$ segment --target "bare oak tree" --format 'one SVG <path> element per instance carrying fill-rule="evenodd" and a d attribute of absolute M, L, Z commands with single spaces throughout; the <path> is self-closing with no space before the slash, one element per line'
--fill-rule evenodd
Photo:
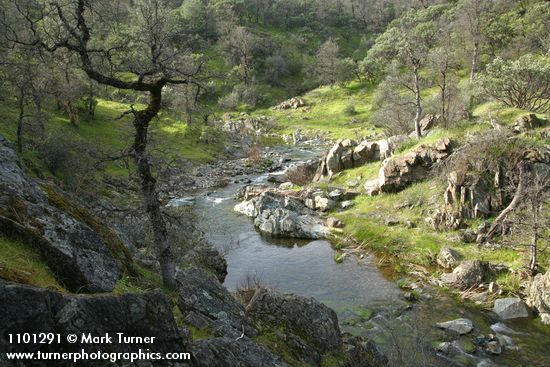
<path fill-rule="evenodd" d="M 17 17 L 12 18 L 2 17 L 8 31 L 6 36 L 12 41 L 21 45 L 38 46 L 49 52 L 68 52 L 78 57 L 78 66 L 93 80 L 100 84 L 119 89 L 146 93 L 148 97 L 145 109 L 132 108 L 124 114 L 132 116 L 134 129 L 133 155 L 140 181 L 145 208 L 152 226 L 157 256 L 160 264 L 163 281 L 167 287 L 175 288 L 175 263 L 168 239 L 166 223 L 162 213 L 158 195 L 157 182 L 152 170 L 152 163 L 147 150 L 149 125 L 160 111 L 164 88 L 168 85 L 200 84 L 195 77 L 201 70 L 202 63 L 190 68 L 182 60 L 186 52 L 171 44 L 173 29 L 170 25 L 172 14 L 162 0 L 138 0 L 134 2 L 90 0 L 23 1 L 12 0 L 11 4 Z M 21 24 L 25 24 L 24 32 L 20 28 Z"/>

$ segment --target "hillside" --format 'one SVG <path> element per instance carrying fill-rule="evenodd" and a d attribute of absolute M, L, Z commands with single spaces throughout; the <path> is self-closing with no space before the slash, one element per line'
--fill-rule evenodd
<path fill-rule="evenodd" d="M 187 365 L 200 367 L 313 366 L 414 366 L 549 365 L 550 320 L 550 2 L 541 0 L 513 1 L 291 0 L 138 0 L 126 3 L 0 0 L 0 304 L 0 335 L 28 332 L 113 334 L 116 329 L 139 339 L 135 344 L 84 343 L 25 344 L 25 351 L 92 351 L 135 352 L 137 346 L 168 357 L 172 351 Z M 0 365 L 15 366 L 8 353 L 23 349 L 0 338 Z M 129 358 L 118 356 L 115 365 L 127 365 Z M 159 342 L 149 344 L 142 336 L 155 336 Z"/>

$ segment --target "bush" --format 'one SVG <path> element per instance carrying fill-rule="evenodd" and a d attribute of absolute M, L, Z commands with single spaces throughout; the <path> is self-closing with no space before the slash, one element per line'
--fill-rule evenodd
<path fill-rule="evenodd" d="M 344 114 L 349 115 L 353 115 L 357 114 L 357 112 L 355 108 L 355 104 L 353 102 L 349 102 L 345 107 L 344 110 Z"/>
<path fill-rule="evenodd" d="M 508 106 L 543 113 L 547 112 L 550 108 L 550 57 L 539 57 L 531 54 L 527 54 L 514 61 L 507 60 L 497 57 L 492 63 L 488 65 L 486 71 L 479 76 L 479 84 L 484 94 L 501 102 Z"/>

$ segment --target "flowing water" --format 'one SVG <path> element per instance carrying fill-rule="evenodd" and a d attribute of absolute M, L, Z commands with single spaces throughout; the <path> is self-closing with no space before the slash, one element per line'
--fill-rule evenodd
<path fill-rule="evenodd" d="M 384 274 L 378 267 L 374 255 L 361 258 L 350 256 L 341 263 L 334 262 L 334 251 L 329 241 L 280 240 L 266 237 L 257 232 L 250 218 L 240 215 L 232 210 L 237 202 L 232 198 L 243 184 L 231 184 L 215 191 L 198 193 L 194 208 L 199 218 L 199 225 L 210 242 L 225 254 L 228 265 L 228 274 L 224 284 L 230 291 L 234 291 L 248 280 L 256 280 L 277 290 L 315 298 L 337 311 L 342 330 L 357 334 L 373 337 L 397 365 L 416 359 L 430 361 L 431 365 L 500 366 L 550 366 L 550 329 L 530 320 L 505 323 L 520 334 L 509 335 L 516 347 L 507 349 L 499 356 L 477 355 L 473 358 L 465 354 L 460 354 L 448 360 L 425 358 L 418 353 L 419 345 L 427 345 L 442 341 L 451 341 L 447 334 L 433 327 L 435 323 L 461 317 L 469 318 L 484 335 L 491 333 L 490 325 L 498 322 L 491 312 L 464 306 L 446 293 L 433 291 L 430 296 L 408 309 L 393 275 Z M 314 153 L 295 149 L 289 152 L 295 160 L 311 158 Z M 255 184 L 266 183 L 267 175 L 260 175 L 256 177 L 249 177 Z M 468 336 L 458 340 L 467 343 L 473 338 Z M 395 344 L 399 344 L 403 350 L 396 351 Z M 396 317 L 396 310 L 402 316 Z M 428 353 L 433 357 L 433 350 Z"/>

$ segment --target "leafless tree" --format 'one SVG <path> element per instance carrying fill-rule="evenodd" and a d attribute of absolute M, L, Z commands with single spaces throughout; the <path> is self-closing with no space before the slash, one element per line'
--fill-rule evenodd
<path fill-rule="evenodd" d="M 529 258 L 527 265 L 527 269 L 532 276 L 536 275 L 539 268 L 538 259 L 540 254 L 547 251 L 550 244 L 550 218 L 548 215 L 550 208 L 550 166 L 543 163 L 533 163 L 530 173 L 523 173 L 529 179 L 522 183 L 523 187 L 520 194 L 516 194 L 514 198 L 518 204 L 514 208 L 514 212 L 508 211 L 509 216 L 507 220 L 511 227 L 510 234 L 504 238 L 505 242 L 509 243 L 516 247 L 524 247 L 528 248 Z"/>
<path fill-rule="evenodd" d="M 16 16 L 10 19 L 3 15 L 2 20 L 8 30 L 6 36 L 13 42 L 34 47 L 38 46 L 49 52 L 67 52 L 79 59 L 78 67 L 91 79 L 100 84 L 119 89 L 147 93 L 148 99 L 146 108 L 137 110 L 133 107 L 123 115 L 132 115 L 134 129 L 133 154 L 141 184 L 141 189 L 146 210 L 153 229 L 156 252 L 161 268 L 163 280 L 167 287 L 175 288 L 175 263 L 167 236 L 166 223 L 161 211 L 156 179 L 152 171 L 152 165 L 147 149 L 149 124 L 160 112 L 164 88 L 168 85 L 200 84 L 195 77 L 201 70 L 202 63 L 192 70 L 180 61 L 185 53 L 170 42 L 173 36 L 169 23 L 171 19 L 170 11 L 161 0 L 140 0 L 129 3 L 120 1 L 108 2 L 98 0 L 50 1 L 24 1 L 12 0 L 10 3 Z M 19 31 L 21 23 L 25 25 L 26 33 Z"/>

